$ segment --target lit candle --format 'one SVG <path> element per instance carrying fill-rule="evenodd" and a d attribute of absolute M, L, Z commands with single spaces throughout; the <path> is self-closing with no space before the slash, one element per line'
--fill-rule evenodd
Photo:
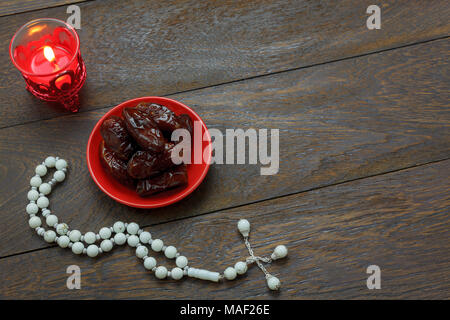
<path fill-rule="evenodd" d="M 79 105 L 78 93 L 86 80 L 86 70 L 80 52 L 80 42 L 77 33 L 71 26 L 60 20 L 46 18 L 32 21 L 21 27 L 14 36 L 10 45 L 10 56 L 14 64 L 21 72 L 27 84 L 27 89 L 38 98 L 45 101 L 55 101 L 62 104 L 71 111 L 78 111 Z"/>

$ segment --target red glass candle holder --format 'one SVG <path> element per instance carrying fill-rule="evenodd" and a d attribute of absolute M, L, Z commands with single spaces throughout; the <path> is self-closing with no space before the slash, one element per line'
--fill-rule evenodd
<path fill-rule="evenodd" d="M 49 18 L 32 20 L 20 28 L 13 37 L 10 44 L 10 56 L 13 63 L 20 71 L 26 82 L 26 87 L 33 95 L 42 100 L 61 103 L 67 109 L 73 112 L 78 111 L 80 105 L 78 94 L 86 79 L 86 69 L 80 53 L 80 42 L 79 37 L 74 28 L 61 20 Z"/>

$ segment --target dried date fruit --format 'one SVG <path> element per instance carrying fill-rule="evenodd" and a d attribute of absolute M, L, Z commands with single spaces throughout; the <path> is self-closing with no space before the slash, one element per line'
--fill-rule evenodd
<path fill-rule="evenodd" d="M 127 169 L 128 174 L 133 178 L 138 179 L 144 179 L 158 174 L 161 172 L 157 168 L 157 163 L 158 157 L 155 153 L 147 151 L 137 151 L 128 162 Z"/>
<path fill-rule="evenodd" d="M 132 156 L 134 147 L 132 139 L 130 135 L 127 130 L 126 126 L 122 118 L 115 116 L 110 116 L 101 124 L 100 132 L 104 140 L 106 146 L 122 159 L 127 160 Z"/>
<path fill-rule="evenodd" d="M 100 155 L 102 164 L 109 172 L 114 178 L 123 184 L 129 186 L 133 186 L 134 184 L 133 180 L 129 176 L 127 172 L 127 163 L 119 157 L 112 151 L 106 147 L 102 140 L 100 147 Z"/>
<path fill-rule="evenodd" d="M 185 114 L 182 114 L 178 116 L 181 128 L 188 130 L 192 138 L 193 128 L 193 123 L 189 115 Z"/>
<path fill-rule="evenodd" d="M 187 173 L 187 169 L 185 165 L 181 165 L 173 168 L 167 171 L 156 177 L 148 179 L 143 180 L 139 180 L 137 184 L 136 191 L 140 196 L 147 196 L 167 190 L 173 188 L 181 186 L 186 185 L 188 181 Z"/>
<path fill-rule="evenodd" d="M 153 103 L 149 105 L 149 104 L 142 103 L 137 106 L 137 109 L 143 112 L 149 116 L 157 125 L 159 129 L 167 133 L 170 133 L 175 130 L 181 127 L 181 123 L 175 113 L 166 107 L 158 104 Z"/>
<path fill-rule="evenodd" d="M 132 177 L 136 179 L 143 179 L 158 175 L 158 174 L 175 165 L 172 161 L 171 154 L 174 144 L 172 143 L 166 143 L 165 146 L 164 151 L 158 154 L 152 152 L 146 151 L 137 151 L 132 157 L 128 163 L 127 168 L 128 174 Z"/>
<path fill-rule="evenodd" d="M 151 151 L 156 153 L 161 152 L 164 148 L 165 139 L 161 131 L 157 126 L 155 122 L 145 113 L 135 108 L 124 108 L 122 112 L 127 129 L 130 134 L 135 140 L 143 149 L 147 151 Z"/>
<path fill-rule="evenodd" d="M 163 152 L 158 155 L 157 164 L 158 170 L 163 171 L 175 165 L 172 160 L 172 154 L 175 144 L 170 142 L 165 144 L 165 147 Z"/>

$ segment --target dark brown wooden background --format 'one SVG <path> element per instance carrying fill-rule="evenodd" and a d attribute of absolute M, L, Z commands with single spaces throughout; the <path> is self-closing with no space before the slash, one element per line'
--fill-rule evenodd
<path fill-rule="evenodd" d="M 0 106 L 0 299 L 120 298 L 277 299 L 363 298 L 390 298 L 448 299 L 450 295 L 450 184 L 449 25 L 450 5 L 447 1 L 382 1 L 382 30 L 366 29 L 366 8 L 374 1 L 192 1 L 63 1 L 19 1 L 0 3 Z M 172 206 L 156 210 L 137 210 L 118 204 L 102 193 L 90 179 L 85 160 L 86 141 L 95 123 L 110 108 L 127 99 L 151 95 L 169 96 L 191 106 L 211 128 L 280 128 L 280 172 L 274 176 L 259 176 L 259 165 L 213 165 L 202 185 L 188 198 Z M 240 280 L 216 284 L 188 279 L 160 281 L 146 271 L 131 249 L 125 246 L 96 259 L 75 256 L 70 252 L 47 244 L 28 228 L 25 210 L 29 178 L 33 175 L 35 165 L 49 155 L 59 155 L 70 161 L 69 177 L 51 196 L 52 210 L 73 228 L 92 232 L 117 220 L 135 221 L 165 241 L 178 247 L 190 259 L 191 265 L 221 271 L 247 253 L 235 226 L 238 219 L 245 217 L 252 223 L 251 239 L 258 255 L 269 255 L 277 243 L 289 246 L 289 257 L 268 267 L 282 281 L 281 292 L 269 292 L 262 273 L 254 267 Z M 25 90 L 23 80 L 8 58 L 8 44 L 15 31 L 28 20 L 46 16 L 67 20 L 66 5 L 77 2 L 81 9 L 81 48 L 89 76 L 81 94 L 82 109 L 75 115 L 33 99 Z M 382 290 L 368 290 L 366 268 L 373 263 L 382 268 Z M 75 263 L 82 269 L 82 290 L 68 290 L 66 268 Z"/>

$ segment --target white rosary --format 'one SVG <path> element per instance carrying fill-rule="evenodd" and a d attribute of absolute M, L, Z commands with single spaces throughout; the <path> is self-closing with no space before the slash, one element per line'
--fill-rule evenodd
<path fill-rule="evenodd" d="M 26 212 L 30 215 L 29 226 L 36 231 L 39 236 L 43 236 L 44 240 L 49 243 L 55 242 L 62 248 L 70 248 L 75 255 L 85 254 L 93 258 L 101 253 L 111 251 L 114 245 L 122 245 L 126 243 L 130 246 L 136 248 L 136 256 L 143 260 L 144 268 L 153 271 L 157 279 L 163 279 L 169 277 L 175 280 L 179 280 L 184 276 L 216 282 L 222 279 L 233 280 L 239 275 L 245 274 L 250 264 L 255 263 L 265 274 L 268 287 L 272 290 L 278 290 L 281 284 L 278 278 L 268 273 L 262 263 L 268 263 L 287 256 L 287 249 L 283 244 L 276 247 L 270 258 L 255 256 L 249 242 L 250 223 L 244 219 L 239 220 L 238 228 L 243 237 L 250 255 L 245 262 L 239 261 L 232 267 L 226 268 L 223 274 L 202 269 L 195 268 L 188 266 L 188 259 L 180 254 L 174 246 L 165 246 L 161 239 L 153 239 L 150 233 L 139 228 L 138 224 L 134 222 L 129 223 L 115 222 L 112 227 L 102 227 L 97 234 L 90 232 L 83 234 L 78 230 L 69 230 L 67 223 L 58 223 L 58 217 L 48 209 L 49 201 L 47 197 L 58 182 L 64 181 L 67 170 L 67 162 L 63 159 L 56 158 L 51 156 L 46 158 L 44 162 L 36 167 L 36 175 L 31 178 L 30 182 L 31 188 L 27 196 L 30 202 L 26 208 Z M 175 260 L 177 266 L 170 271 L 164 266 L 158 266 L 155 258 L 148 256 L 149 251 L 146 244 L 150 245 L 151 249 L 156 252 L 163 252 L 166 257 Z M 50 181 L 43 183 L 41 178 L 47 174 L 48 168 L 57 168 Z M 55 230 L 45 230 L 42 226 L 41 218 L 37 216 L 40 208 L 47 225 Z M 94 244 L 101 239 L 100 246 Z"/>

